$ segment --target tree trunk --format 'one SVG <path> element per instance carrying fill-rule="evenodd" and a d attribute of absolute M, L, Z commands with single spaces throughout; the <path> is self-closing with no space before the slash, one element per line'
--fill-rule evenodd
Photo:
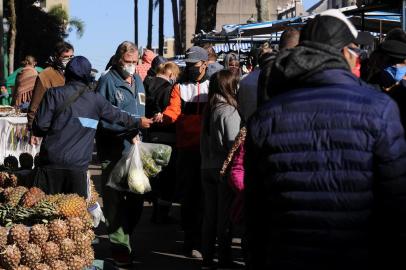
<path fill-rule="evenodd" d="M 10 31 L 9 52 L 9 74 L 11 74 L 14 70 L 14 60 L 15 48 L 17 32 L 17 28 L 16 26 L 17 22 L 15 4 L 15 0 L 9 0 L 10 18 L 9 16 L 10 26 Z"/>
<path fill-rule="evenodd" d="M 159 55 L 161 55 L 162 56 L 164 52 L 164 0 L 159 0 Z"/>
<path fill-rule="evenodd" d="M 134 42 L 137 46 L 138 44 L 138 0 L 134 0 Z"/>
<path fill-rule="evenodd" d="M 182 52 L 182 48 L 180 36 L 179 16 L 178 13 L 178 5 L 177 0 L 172 0 L 172 4 L 173 22 L 174 31 L 175 43 L 175 53 L 176 55 L 180 55 Z"/>
<path fill-rule="evenodd" d="M 260 22 L 264 21 L 263 20 L 262 15 L 262 1 L 260 0 L 256 0 L 257 17 L 257 21 Z"/>
<path fill-rule="evenodd" d="M 197 17 L 195 33 L 200 33 L 201 29 L 202 30 L 206 32 L 209 32 L 215 29 L 216 25 L 216 13 L 218 0 L 198 0 L 197 5 Z"/>
<path fill-rule="evenodd" d="M 152 49 L 152 37 L 153 19 L 153 0 L 149 0 L 148 13 L 148 32 L 147 43 L 147 47 L 148 49 Z"/>

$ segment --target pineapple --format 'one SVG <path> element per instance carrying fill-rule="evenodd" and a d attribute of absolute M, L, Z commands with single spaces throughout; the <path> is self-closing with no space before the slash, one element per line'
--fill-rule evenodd
<path fill-rule="evenodd" d="M 91 267 L 95 258 L 94 251 L 92 247 L 88 247 L 84 252 L 82 255 L 83 255 L 83 258 L 85 262 L 85 266 L 87 267 Z"/>
<path fill-rule="evenodd" d="M 74 255 L 67 261 L 66 262 L 67 265 L 69 270 L 82 270 L 84 269 L 86 264 L 83 258 L 82 258 L 78 256 Z"/>
<path fill-rule="evenodd" d="M 30 239 L 32 243 L 36 244 L 41 246 L 43 244 L 48 240 L 49 236 L 49 232 L 46 226 L 42 224 L 37 224 L 33 226 L 30 231 Z"/>
<path fill-rule="evenodd" d="M 75 252 L 76 250 L 75 243 L 72 239 L 66 238 L 59 243 L 60 251 L 60 258 L 64 260 L 65 261 L 69 259 Z"/>
<path fill-rule="evenodd" d="M 9 232 L 9 236 L 8 236 L 10 245 L 11 244 L 14 244 L 21 248 L 25 247 L 28 244 L 29 240 L 29 232 L 27 227 L 21 224 L 17 224 L 12 226 Z"/>
<path fill-rule="evenodd" d="M 57 202 L 57 209 L 60 215 L 66 218 L 71 217 L 83 217 L 87 212 L 87 206 L 86 202 L 83 198 L 76 194 L 70 194 L 64 196 L 60 199 Z"/>
<path fill-rule="evenodd" d="M 58 260 L 54 260 L 56 261 L 53 261 L 49 264 L 51 265 L 53 270 L 67 270 L 68 268 L 68 267 L 64 261 Z"/>
<path fill-rule="evenodd" d="M 42 245 L 42 251 L 44 262 L 48 263 L 58 259 L 60 254 L 60 250 L 58 245 L 55 243 L 50 241 Z"/>
<path fill-rule="evenodd" d="M 56 194 L 52 195 L 46 195 L 43 199 L 42 201 L 45 201 L 51 203 L 55 203 L 59 200 L 63 198 L 63 197 L 67 195 L 64 194 Z"/>
<path fill-rule="evenodd" d="M 38 263 L 40 264 L 36 264 L 32 269 L 33 270 L 51 270 L 50 266 L 47 266 L 49 265 L 42 263 Z"/>
<path fill-rule="evenodd" d="M 93 229 L 94 227 L 93 219 L 89 212 L 88 211 L 84 217 L 83 216 L 84 229 L 85 231 Z"/>
<path fill-rule="evenodd" d="M 49 238 L 50 240 L 55 242 L 59 242 L 62 240 L 67 236 L 68 232 L 68 227 L 64 220 L 57 219 L 52 221 L 51 221 L 48 226 L 49 234 Z"/>
<path fill-rule="evenodd" d="M 58 212 L 56 208 L 56 204 L 45 200 L 43 200 L 39 202 L 35 204 L 35 205 L 32 209 L 35 213 L 36 217 L 41 220 L 45 219 L 46 220 L 51 220 L 57 217 L 58 216 Z"/>
<path fill-rule="evenodd" d="M 21 265 L 17 267 L 12 270 L 31 270 L 31 268 L 27 266 L 23 265 Z"/>
<path fill-rule="evenodd" d="M 0 227 L 0 247 L 1 251 L 7 244 L 8 238 L 8 229 L 4 227 Z"/>
<path fill-rule="evenodd" d="M 21 202 L 20 202 L 23 207 L 27 207 L 28 208 L 33 207 L 36 203 L 40 201 L 45 197 L 45 193 L 40 189 L 36 187 L 32 187 L 26 192 L 22 198 Z"/>
<path fill-rule="evenodd" d="M 84 231 L 84 224 L 81 218 L 75 217 L 71 217 L 67 219 L 68 232 L 69 238 L 74 239 L 80 234 Z"/>
<path fill-rule="evenodd" d="M 30 267 L 34 267 L 37 264 L 41 262 L 42 256 L 42 252 L 40 247 L 34 244 L 28 244 L 21 252 L 21 263 Z"/>
<path fill-rule="evenodd" d="M 82 256 L 84 252 L 87 248 L 91 247 L 92 242 L 90 238 L 86 235 L 82 233 L 81 232 L 78 236 L 77 234 L 75 241 L 74 239 L 76 249 L 75 252 L 76 255 Z"/>
<path fill-rule="evenodd" d="M 97 191 L 96 190 L 93 180 L 90 180 L 90 189 L 91 195 L 89 199 L 88 197 L 88 207 L 90 207 L 96 204 L 99 198 L 99 195 Z"/>
<path fill-rule="evenodd" d="M 12 174 L 8 174 L 8 176 L 5 180 L 3 188 L 4 187 L 16 187 L 18 183 L 18 180 L 16 175 Z"/>
<path fill-rule="evenodd" d="M 14 207 L 18 205 L 20 201 L 23 196 L 28 190 L 26 187 L 20 186 L 15 188 L 14 188 L 12 192 L 6 198 L 6 203 Z"/>
<path fill-rule="evenodd" d="M 3 268 L 4 267 L 7 269 L 11 269 L 16 268 L 19 264 L 21 259 L 21 255 L 20 251 L 17 246 L 13 245 L 7 245 L 2 253 L 0 253 L 0 257 Z"/>
<path fill-rule="evenodd" d="M 90 229 L 90 230 L 85 231 L 84 233 L 92 242 L 96 237 L 96 236 L 93 230 Z"/>
<path fill-rule="evenodd" d="M 13 187 L 8 187 L 4 189 L 2 193 L 2 201 L 6 201 L 6 198 L 8 198 L 14 189 Z"/>
<path fill-rule="evenodd" d="M 6 172 L 0 172 L 0 187 L 4 188 L 2 187 L 4 187 L 6 182 L 9 177 L 9 174 Z"/>

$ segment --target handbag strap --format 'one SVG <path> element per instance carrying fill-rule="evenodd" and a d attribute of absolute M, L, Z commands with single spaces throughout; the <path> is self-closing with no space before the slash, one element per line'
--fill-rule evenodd
<path fill-rule="evenodd" d="M 60 107 L 58 107 L 54 115 L 54 119 L 57 119 L 60 115 L 63 112 L 75 102 L 89 87 L 88 86 L 84 86 L 75 92 L 75 93 L 68 97 Z"/>

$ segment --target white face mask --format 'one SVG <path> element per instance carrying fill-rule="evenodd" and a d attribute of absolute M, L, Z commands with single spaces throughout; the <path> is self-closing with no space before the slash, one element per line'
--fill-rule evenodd
<path fill-rule="evenodd" d="M 67 64 L 69 63 L 70 59 L 65 59 L 61 60 L 61 61 L 63 68 L 66 68 Z"/>
<path fill-rule="evenodd" d="M 135 65 L 133 64 L 128 64 L 124 66 L 123 69 L 123 70 L 127 72 L 131 75 L 133 75 L 135 72 Z"/>

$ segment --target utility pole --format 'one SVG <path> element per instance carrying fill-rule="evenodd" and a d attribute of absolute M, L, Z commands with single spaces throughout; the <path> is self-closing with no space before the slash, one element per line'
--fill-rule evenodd
<path fill-rule="evenodd" d="M 4 38 L 3 17 L 4 13 L 3 6 L 3 0 L 0 0 L 0 82 L 4 80 L 5 80 L 4 73 L 4 68 L 5 70 L 4 63 L 4 52 L 5 54 L 4 47 Z"/>

